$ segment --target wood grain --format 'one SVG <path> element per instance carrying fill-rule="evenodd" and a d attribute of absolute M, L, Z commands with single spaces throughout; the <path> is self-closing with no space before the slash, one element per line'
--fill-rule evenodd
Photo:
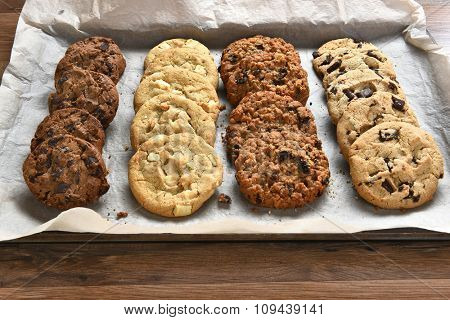
<path fill-rule="evenodd" d="M 326 299 L 330 298 L 349 299 L 353 298 L 376 299 L 437 299 L 450 297 L 450 236 L 421 230 L 402 230 L 361 233 L 357 236 L 371 241 L 365 243 L 344 240 L 354 240 L 352 236 L 342 235 L 339 241 L 323 241 L 336 235 L 308 235 L 296 238 L 304 241 L 285 241 L 273 242 L 265 235 L 230 236 L 231 242 L 217 242 L 217 238 L 182 236 L 175 240 L 184 242 L 156 242 L 174 240 L 169 234 L 154 240 L 143 235 L 114 236 L 103 235 L 90 242 L 92 234 L 70 234 L 59 232 L 46 233 L 6 243 L 0 243 L 0 298 L 51 299 L 113 299 L 122 298 L 145 299 L 149 298 L 236 299 Z M 23 0 L 0 0 L 0 76 L 8 63 L 18 17 Z M 450 51 L 450 5 L 442 6 L 449 1 L 439 0 L 430 1 L 424 0 L 424 8 L 428 16 L 429 31 L 436 41 Z M 378 241 L 395 237 L 400 241 Z M 280 240 L 293 239 L 288 236 L 280 236 Z M 415 239 L 428 239 L 428 241 L 411 241 Z"/>

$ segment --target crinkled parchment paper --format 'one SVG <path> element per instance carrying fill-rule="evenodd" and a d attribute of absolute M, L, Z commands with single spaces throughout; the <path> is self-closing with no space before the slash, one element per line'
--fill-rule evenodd
<path fill-rule="evenodd" d="M 212 233 L 339 233 L 402 227 L 418 227 L 450 233 L 449 183 L 450 59 L 427 34 L 424 10 L 414 1 L 386 0 L 311 1 L 255 0 L 250 1 L 218 0 L 207 1 L 185 0 L 172 1 L 116 0 L 109 1 L 91 0 L 28 0 L 20 17 L 10 63 L 4 74 L 0 91 L 0 240 L 12 239 L 46 230 L 105 233 L 174 233 L 189 234 Z M 303 66 L 308 70 L 311 95 L 308 104 L 316 118 L 319 134 L 330 161 L 332 177 L 328 191 L 317 201 L 303 209 L 279 211 L 253 207 L 241 196 L 234 178 L 234 170 L 226 160 L 221 141 L 230 107 L 220 115 L 216 149 L 226 164 L 223 184 L 199 212 L 190 217 L 176 220 L 158 217 L 140 209 L 130 192 L 127 179 L 127 163 L 133 152 L 129 146 L 129 126 L 134 114 L 132 105 L 133 95 L 142 74 L 143 61 L 147 51 L 162 40 L 174 37 L 196 38 L 211 48 L 217 63 L 224 46 L 235 39 L 260 33 L 283 37 L 299 49 Z M 373 41 L 394 61 L 399 80 L 418 116 L 422 127 L 431 133 L 437 141 L 446 159 L 445 175 L 432 202 L 417 209 L 401 212 L 376 209 L 358 198 L 351 184 L 347 165 L 339 152 L 333 127 L 327 113 L 324 92 L 311 66 L 311 52 L 327 40 L 347 36 Z M 108 177 L 112 189 L 97 203 L 89 208 L 75 208 L 63 213 L 44 207 L 30 193 L 22 178 L 22 164 L 29 151 L 30 141 L 38 124 L 47 114 L 47 96 L 53 89 L 53 73 L 68 44 L 89 35 L 101 35 L 113 37 L 121 47 L 127 60 L 127 68 L 118 86 L 121 100 L 118 114 L 108 130 L 104 158 L 111 173 Z M 220 191 L 230 195 L 233 201 L 230 208 L 220 208 L 217 203 L 217 195 Z M 128 218 L 115 221 L 117 211 L 128 211 Z"/>

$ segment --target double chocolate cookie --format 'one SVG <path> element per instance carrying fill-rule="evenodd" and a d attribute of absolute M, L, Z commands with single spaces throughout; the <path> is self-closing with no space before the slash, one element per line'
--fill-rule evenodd
<path fill-rule="evenodd" d="M 56 93 L 50 94 L 48 102 L 50 113 L 60 109 L 71 108 L 76 108 L 85 110 L 98 119 L 102 124 L 105 129 L 114 118 L 116 114 L 119 102 L 119 96 L 116 88 L 112 80 L 103 74 L 75 67 L 63 73 L 56 83 Z"/>
<path fill-rule="evenodd" d="M 114 83 L 117 84 L 126 67 L 126 61 L 120 49 L 112 39 L 103 37 L 92 37 L 76 42 L 69 46 L 64 56 L 60 61 L 57 66 L 55 74 L 55 87 L 65 71 L 72 69 L 74 66 L 91 71 L 101 73 L 111 78 Z"/>
<path fill-rule="evenodd" d="M 107 170 L 98 149 L 91 144 L 83 140 L 70 135 L 59 135 L 46 140 L 37 146 L 27 158 L 23 165 L 23 172 L 24 178 L 29 188 L 36 198 L 48 206 L 64 210 L 70 208 L 80 206 L 84 206 L 96 200 L 102 195 L 108 191 L 109 187 L 107 180 L 106 181 Z"/>

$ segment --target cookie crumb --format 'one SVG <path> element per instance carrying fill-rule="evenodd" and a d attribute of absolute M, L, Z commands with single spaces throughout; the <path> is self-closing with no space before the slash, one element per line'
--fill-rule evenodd
<path fill-rule="evenodd" d="M 221 111 L 225 110 L 226 109 L 226 105 L 222 104 L 220 104 L 219 109 Z"/>
<path fill-rule="evenodd" d="M 127 145 L 123 145 L 124 151 L 128 151 L 129 150 L 129 146 Z"/>
<path fill-rule="evenodd" d="M 219 193 L 218 200 L 219 204 L 228 205 L 228 206 L 230 205 L 232 201 L 231 197 L 223 193 L 221 193 L 220 195 Z"/>
<path fill-rule="evenodd" d="M 123 211 L 121 211 L 117 213 L 116 216 L 116 220 L 123 219 L 121 218 L 126 218 L 128 215 L 128 213 Z"/>

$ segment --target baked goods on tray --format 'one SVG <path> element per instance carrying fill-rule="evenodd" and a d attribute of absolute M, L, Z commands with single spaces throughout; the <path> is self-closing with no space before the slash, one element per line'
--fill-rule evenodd
<path fill-rule="evenodd" d="M 130 188 L 137 201 L 149 212 L 168 217 L 180 217 L 190 215 L 196 211 L 207 201 L 222 182 L 223 168 L 220 160 L 213 148 L 216 134 L 216 121 L 221 109 L 216 90 L 218 82 L 218 74 L 212 57 L 208 49 L 198 41 L 191 39 L 169 39 L 159 44 L 150 50 L 144 62 L 144 75 L 135 93 L 134 104 L 136 115 L 131 125 L 130 133 L 131 143 L 136 152 L 129 162 L 128 172 Z"/>
<path fill-rule="evenodd" d="M 329 41 L 313 53 L 313 67 L 322 79 L 327 96 L 328 109 L 332 122 L 337 124 L 337 138 L 342 153 L 349 162 L 353 184 L 361 197 L 373 205 L 388 209 L 403 209 L 417 207 L 431 200 L 437 188 L 438 180 L 443 177 L 443 160 L 438 147 L 431 136 L 420 128 L 415 113 L 407 101 L 406 96 L 396 78 L 395 71 L 388 57 L 374 45 L 368 42 L 346 38 Z"/>
<path fill-rule="evenodd" d="M 112 39 L 101 37 L 90 37 L 72 44 L 58 64 L 55 73 L 55 84 L 56 92 L 49 95 L 48 104 L 50 114 L 39 125 L 31 142 L 31 152 L 23 164 L 23 174 L 30 191 L 45 205 L 63 210 L 79 206 L 85 206 L 95 201 L 109 190 L 109 185 L 106 179 L 108 171 L 102 157 L 102 149 L 105 142 L 105 130 L 115 117 L 119 102 L 119 95 L 115 86 L 125 69 L 126 62 L 119 48 Z"/>

